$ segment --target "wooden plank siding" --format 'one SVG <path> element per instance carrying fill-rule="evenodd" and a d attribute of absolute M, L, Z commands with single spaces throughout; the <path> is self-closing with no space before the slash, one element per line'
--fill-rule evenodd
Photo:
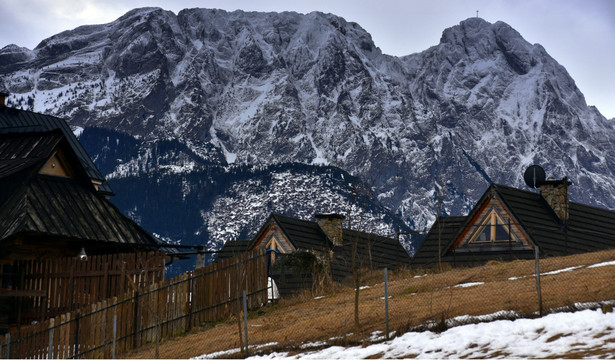
<path fill-rule="evenodd" d="M 116 340 L 116 357 L 151 342 L 183 334 L 193 327 L 224 319 L 236 312 L 244 290 L 247 294 L 248 309 L 256 308 L 267 302 L 266 254 L 264 250 L 254 250 L 218 263 L 140 288 L 132 288 L 123 295 L 100 301 L 29 326 L 22 326 L 19 332 L 15 331 L 0 337 L 0 351 L 5 357 L 9 346 L 11 358 L 112 358 L 112 343 Z M 117 320 L 117 331 L 114 339 L 113 326 L 115 316 Z"/>

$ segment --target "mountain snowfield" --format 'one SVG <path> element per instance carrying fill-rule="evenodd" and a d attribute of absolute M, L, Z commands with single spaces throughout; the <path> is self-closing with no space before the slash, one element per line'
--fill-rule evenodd
<path fill-rule="evenodd" d="M 384 55 L 361 26 L 330 14 L 264 13 L 187 8 L 177 14 L 153 7 L 132 10 L 112 23 L 79 27 L 44 40 L 33 50 L 10 45 L 0 50 L 0 77 L 11 94 L 9 104 L 65 118 L 75 127 L 113 130 L 117 141 L 107 141 L 107 149 L 87 148 L 112 181 L 141 181 L 144 177 L 173 173 L 177 179 L 210 166 L 248 166 L 259 168 L 295 162 L 316 167 L 334 166 L 360 178 L 373 189 L 378 202 L 413 229 L 426 229 L 433 223 L 438 197 L 442 200 L 444 214 L 466 214 L 491 182 L 523 187 L 522 173 L 531 164 L 541 164 L 550 176 L 572 180 L 571 200 L 615 209 L 615 154 L 613 121 L 603 117 L 595 108 L 589 107 L 570 75 L 538 44 L 531 44 L 504 22 L 491 23 L 479 18 L 470 18 L 443 31 L 440 43 L 422 52 L 400 57 Z M 228 201 L 228 195 L 219 192 L 206 206 L 194 205 L 202 226 L 190 235 L 219 232 L 230 214 L 217 205 Z M 252 225 L 268 214 L 256 205 L 267 201 L 265 197 L 248 200 L 252 188 L 243 185 L 240 204 L 251 204 L 252 212 L 243 214 Z M 304 198 L 324 191 L 297 192 L 279 211 L 295 215 Z M 215 239 L 216 246 L 246 231 L 240 223 L 228 235 Z M 140 218 L 148 202 L 126 208 Z M 139 148 L 130 152 L 120 152 L 121 138 Z M 152 230 L 177 239 L 182 236 L 160 227 Z M 395 228 L 389 223 L 375 226 L 389 233 Z M 344 200 L 333 206 L 335 211 L 351 206 Z M 174 147 L 162 149 L 161 142 L 174 142 Z M 302 209 L 301 216 L 307 219 L 312 215 Z M 104 151 L 119 157 L 102 157 Z M 324 203 L 316 197 L 311 203 Z"/>

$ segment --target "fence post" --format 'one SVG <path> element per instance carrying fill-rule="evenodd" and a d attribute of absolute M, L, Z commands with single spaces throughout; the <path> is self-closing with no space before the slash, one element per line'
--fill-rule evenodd
<path fill-rule="evenodd" d="M 189 294 L 189 316 L 188 331 L 192 330 L 193 317 L 194 299 L 195 295 L 194 294 L 194 271 L 190 273 Z"/>
<path fill-rule="evenodd" d="M 116 352 L 116 348 L 117 330 L 117 313 L 114 313 L 113 324 L 113 333 L 112 352 L 112 359 L 115 359 Z"/>
<path fill-rule="evenodd" d="M 536 273 L 537 295 L 538 301 L 539 316 L 541 316 L 542 318 L 543 313 L 543 309 L 541 295 L 540 274 L 539 248 L 536 245 L 535 249 L 535 253 Z"/>
<path fill-rule="evenodd" d="M 245 342 L 245 351 L 246 359 L 249 355 L 248 344 L 248 336 L 247 315 L 247 307 L 246 292 L 247 291 L 243 290 L 243 302 L 244 322 Z"/>
<path fill-rule="evenodd" d="M 78 310 L 76 316 L 75 323 L 76 321 L 75 328 L 75 343 L 73 356 L 77 356 L 80 352 L 79 338 L 80 328 L 80 310 Z"/>
<path fill-rule="evenodd" d="M 48 359 L 52 359 L 54 358 L 53 353 L 53 342 L 55 319 L 53 318 L 50 319 L 49 332 L 49 342 L 48 355 Z"/>
<path fill-rule="evenodd" d="M 385 309 L 385 330 L 386 334 L 385 337 L 388 341 L 389 339 L 389 321 L 388 300 L 388 270 L 385 266 L 384 271 L 384 287 Z"/>
<path fill-rule="evenodd" d="M 138 322 L 138 307 L 139 297 L 139 293 L 138 289 L 135 293 L 135 298 L 134 319 L 134 325 L 133 344 L 133 348 L 136 349 L 138 344 L 137 342 Z"/>
<path fill-rule="evenodd" d="M 241 272 L 241 262 L 237 262 L 233 264 L 237 270 L 237 289 L 234 295 L 237 302 L 237 315 L 238 333 L 240 342 L 240 346 L 243 350 L 244 343 L 242 334 L 241 323 L 241 301 L 240 292 L 242 279 Z M 231 278 L 229 275 L 229 298 L 231 293 L 230 291 L 231 287 Z M 245 351 L 247 352 L 247 348 Z"/>

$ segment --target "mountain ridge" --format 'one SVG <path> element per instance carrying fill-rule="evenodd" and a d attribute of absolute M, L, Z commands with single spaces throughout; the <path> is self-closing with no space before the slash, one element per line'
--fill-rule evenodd
<path fill-rule="evenodd" d="M 363 179 L 373 190 L 378 201 L 415 229 L 426 229 L 435 219 L 436 203 L 442 198 L 444 214 L 466 214 L 491 181 L 523 188 L 522 173 L 528 165 L 541 164 L 551 177 L 567 176 L 573 183 L 572 200 L 615 209 L 613 123 L 588 104 L 567 71 L 538 44 L 530 44 L 513 28 L 502 22 L 492 23 L 472 17 L 444 30 L 440 42 L 422 52 L 397 57 L 383 54 L 366 31 L 358 25 L 331 14 L 265 13 L 186 8 L 177 14 L 157 8 L 134 9 L 109 24 L 85 26 L 44 39 L 33 51 L 11 45 L 0 50 L 0 73 L 10 93 L 10 104 L 67 118 L 72 126 L 112 129 L 143 141 L 141 154 L 153 153 L 156 141 L 176 141 L 187 147 L 197 158 L 167 156 L 180 168 L 189 162 L 220 165 L 271 166 L 282 163 L 335 166 Z M 133 155 L 113 165 L 112 178 L 148 176 L 154 168 L 155 158 Z"/>

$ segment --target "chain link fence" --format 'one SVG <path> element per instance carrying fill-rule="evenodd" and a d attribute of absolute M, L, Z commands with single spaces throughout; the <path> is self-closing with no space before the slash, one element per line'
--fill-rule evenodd
<path fill-rule="evenodd" d="M 298 352 L 334 345 L 345 346 L 367 344 L 384 340 L 409 331 L 444 331 L 453 326 L 503 319 L 532 318 L 554 312 L 573 311 L 589 308 L 599 308 L 610 312 L 615 301 L 615 250 L 609 250 L 568 256 L 507 261 L 491 261 L 480 267 L 455 267 L 444 263 L 441 269 L 401 268 L 394 270 L 370 270 L 363 268 L 357 273 L 360 285 L 357 292 L 352 277 L 323 286 L 314 283 L 306 289 L 287 294 L 255 312 L 250 312 L 243 327 L 250 355 L 275 351 Z M 228 329 L 229 342 L 204 345 L 202 353 L 213 357 L 245 355 L 245 347 L 238 351 L 237 330 Z M 202 339 L 224 331 L 224 325 L 203 335 Z"/>

